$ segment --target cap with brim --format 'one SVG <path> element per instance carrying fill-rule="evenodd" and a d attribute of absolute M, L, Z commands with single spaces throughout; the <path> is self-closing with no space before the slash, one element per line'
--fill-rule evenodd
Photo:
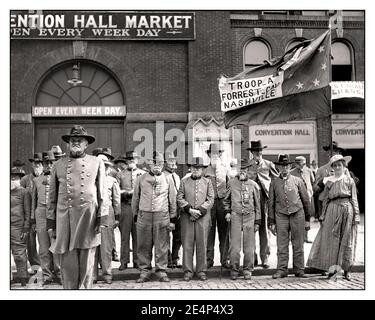
<path fill-rule="evenodd" d="M 326 146 L 323 146 L 323 150 L 328 151 L 330 151 L 331 150 L 331 146 L 332 146 L 332 150 L 334 150 L 344 151 L 346 150 L 338 146 L 340 145 L 335 141 L 334 142 L 333 140 L 332 145 L 330 144 Z"/>
<path fill-rule="evenodd" d="M 43 152 L 43 161 L 56 161 L 56 159 L 53 152 L 51 151 L 46 151 L 48 152 Z"/>
<path fill-rule="evenodd" d="M 110 160 L 113 160 L 114 159 L 114 155 L 113 157 L 112 154 L 111 148 L 101 148 L 101 149 L 97 154 L 97 155 L 102 154 L 106 156 L 108 156 L 106 157 Z"/>
<path fill-rule="evenodd" d="M 114 160 L 113 161 L 114 164 L 122 163 L 126 163 L 127 159 L 126 160 L 124 156 L 120 156 Z"/>
<path fill-rule="evenodd" d="M 208 165 L 204 164 L 204 161 L 202 157 L 196 157 L 192 158 L 191 162 L 188 163 L 188 165 L 189 167 L 204 168 L 208 167 Z"/>
<path fill-rule="evenodd" d="M 273 162 L 277 165 L 285 165 L 283 166 L 288 165 L 293 163 L 293 162 L 289 160 L 289 155 L 285 154 L 281 154 L 283 155 L 279 155 L 278 160 L 277 162 Z"/>
<path fill-rule="evenodd" d="M 295 158 L 295 162 L 298 163 L 302 162 L 306 163 L 306 158 L 302 156 L 298 156 Z"/>
<path fill-rule="evenodd" d="M 345 162 L 345 163 L 347 167 L 348 163 L 352 160 L 352 157 L 350 156 L 335 155 L 331 157 L 329 161 L 330 166 L 331 166 L 336 162 L 341 161 Z"/>
<path fill-rule="evenodd" d="M 42 153 L 34 153 L 34 157 L 33 158 L 29 158 L 28 160 L 33 163 L 34 162 L 43 162 L 43 158 Z"/>
<path fill-rule="evenodd" d="M 64 152 L 63 154 L 61 147 L 59 145 L 55 145 L 53 146 L 52 146 L 50 151 L 52 151 L 53 152 L 56 159 L 58 159 L 66 155 L 65 154 Z"/>
<path fill-rule="evenodd" d="M 21 177 L 25 176 L 26 173 L 25 172 L 22 168 L 18 167 L 13 167 L 12 169 L 11 167 L 10 175 L 13 176 L 17 176 Z"/>
<path fill-rule="evenodd" d="M 149 160 L 154 161 L 164 162 L 164 158 L 163 153 L 156 151 L 154 151 L 153 154 L 152 158 L 147 159 Z"/>
<path fill-rule="evenodd" d="M 79 125 L 76 125 L 71 129 L 70 134 L 62 136 L 62 140 L 67 143 L 69 143 L 70 139 L 71 138 L 75 137 L 79 137 L 87 139 L 88 143 L 88 144 L 92 144 L 95 140 L 95 137 L 91 135 L 88 134 L 85 128 Z"/>
<path fill-rule="evenodd" d="M 140 158 L 138 154 L 134 151 L 127 151 L 125 154 L 124 159 L 129 160 L 135 159 L 139 159 Z"/>
<path fill-rule="evenodd" d="M 105 165 L 109 166 L 113 166 L 112 162 L 110 161 L 109 160 L 107 156 L 103 154 L 99 154 L 98 153 L 97 158 L 102 160 Z"/>
<path fill-rule="evenodd" d="M 259 151 L 264 149 L 268 147 L 267 146 L 263 146 L 261 140 L 257 140 L 259 141 L 251 141 L 251 144 L 249 148 L 247 148 L 247 150 L 254 151 Z"/>

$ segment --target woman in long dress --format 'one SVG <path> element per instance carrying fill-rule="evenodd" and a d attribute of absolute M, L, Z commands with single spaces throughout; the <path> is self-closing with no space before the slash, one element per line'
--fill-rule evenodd
<path fill-rule="evenodd" d="M 322 211 L 320 218 L 321 226 L 312 246 L 309 257 L 307 262 L 307 266 L 317 269 L 327 271 L 329 279 L 339 270 L 343 270 L 345 279 L 350 281 L 350 270 L 353 264 L 355 257 L 357 234 L 357 226 L 360 221 L 360 217 L 357 199 L 357 193 L 355 183 L 353 179 L 345 173 L 346 167 L 351 158 L 350 156 L 335 155 L 330 160 L 330 164 L 334 171 L 334 175 L 324 178 L 324 197 Z"/>

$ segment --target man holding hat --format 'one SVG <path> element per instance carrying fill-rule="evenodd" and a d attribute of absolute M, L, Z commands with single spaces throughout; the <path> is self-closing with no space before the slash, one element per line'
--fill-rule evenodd
<path fill-rule="evenodd" d="M 50 179 L 51 169 L 53 164 L 56 160 L 52 151 L 43 152 L 43 164 L 44 170 L 42 174 L 34 179 L 32 194 L 32 202 L 31 219 L 30 224 L 33 231 L 37 233 L 39 246 L 39 255 L 43 276 L 43 285 L 52 284 L 56 279 L 56 282 L 61 284 L 60 264 L 57 255 L 52 256 L 52 253 L 48 250 L 54 240 L 49 235 L 47 231 L 47 205 L 49 197 Z"/>
<path fill-rule="evenodd" d="M 179 256 L 179 251 L 181 247 L 182 243 L 181 236 L 181 226 L 180 213 L 178 209 L 175 224 L 175 228 L 172 232 L 172 245 L 169 251 L 168 264 L 168 268 L 181 268 L 181 265 L 178 264 Z M 177 159 L 172 152 L 165 152 L 165 161 L 164 172 L 167 177 L 170 176 L 173 181 L 176 191 L 176 195 L 178 191 L 180 186 L 180 178 L 176 172 L 177 168 Z"/>
<path fill-rule="evenodd" d="M 221 156 L 224 150 L 221 149 L 219 143 L 211 143 L 207 151 L 207 154 L 210 159 L 210 164 L 204 171 L 204 176 L 211 180 L 214 190 L 214 194 L 215 200 L 211 210 L 211 228 L 208 236 L 207 249 L 207 264 L 208 268 L 212 267 L 214 263 L 214 254 L 216 230 L 216 225 L 217 225 L 219 241 L 220 259 L 222 266 L 226 268 L 231 268 L 228 261 L 229 259 L 228 253 L 225 247 L 225 243 L 229 241 L 227 238 L 227 232 L 228 224 L 225 219 L 224 207 L 222 201 L 225 196 L 228 178 L 227 173 L 228 175 L 227 169 L 221 162 Z"/>
<path fill-rule="evenodd" d="M 102 270 L 102 275 L 106 284 L 112 284 L 112 259 L 114 240 L 114 230 L 119 224 L 121 209 L 120 189 L 118 181 L 110 175 L 111 169 L 114 166 L 110 160 L 113 159 L 110 148 L 102 148 L 102 150 L 98 152 L 97 157 L 103 161 L 106 170 L 105 185 L 106 190 L 108 193 L 107 199 L 108 213 L 108 227 L 101 230 L 101 244 L 97 247 L 95 259 L 94 282 L 97 280 L 98 274 L 98 264 L 100 259 Z"/>
<path fill-rule="evenodd" d="M 239 274 L 240 262 L 241 240 L 243 233 L 243 251 L 244 255 L 243 272 L 245 280 L 250 280 L 254 266 L 255 234 L 259 229 L 261 222 L 259 187 L 255 182 L 248 178 L 248 170 L 249 164 L 247 159 L 241 159 L 239 174 L 234 178 L 229 181 L 224 202 L 226 216 L 227 222 L 231 221 L 230 238 L 230 250 L 231 276 L 232 280 L 236 280 Z"/>
<path fill-rule="evenodd" d="M 42 153 L 34 153 L 33 158 L 30 158 L 29 161 L 31 164 L 32 173 L 28 174 L 21 178 L 20 184 L 24 188 L 29 192 L 31 197 L 34 181 L 36 177 L 40 176 L 43 171 L 43 160 Z M 29 262 L 31 266 L 36 265 L 40 265 L 40 261 L 37 249 L 36 242 L 36 232 L 32 230 L 28 233 L 27 246 L 27 253 Z"/>
<path fill-rule="evenodd" d="M 313 198 L 313 185 L 315 180 L 314 175 L 312 170 L 306 166 L 306 158 L 302 156 L 297 156 L 295 159 L 295 163 L 296 167 L 295 168 L 291 170 L 291 174 L 302 179 L 304 181 L 307 191 L 310 203 L 310 216 L 315 215 L 314 203 Z M 311 243 L 313 242 L 308 239 L 308 231 L 305 231 L 304 241 L 307 243 Z"/>
<path fill-rule="evenodd" d="M 10 183 L 10 239 L 11 249 L 17 269 L 17 276 L 20 281 L 22 286 L 26 286 L 28 276 L 27 273 L 27 266 L 26 243 L 29 227 L 31 204 L 31 200 L 30 193 L 20 185 L 20 180 L 25 174 L 24 170 L 16 167 L 11 168 Z"/>
<path fill-rule="evenodd" d="M 137 235 L 136 226 L 133 219 L 133 214 L 131 205 L 136 179 L 146 172 L 137 167 L 139 157 L 135 151 L 127 151 L 121 160 L 125 163 L 126 167 L 122 172 L 118 173 L 117 177 L 119 181 L 121 191 L 121 215 L 120 220 L 121 242 L 121 251 L 120 260 L 121 264 L 118 270 L 123 270 L 127 268 L 130 260 L 130 234 L 132 238 L 132 245 L 133 267 L 138 269 L 137 244 Z M 119 162 L 115 160 L 117 164 Z"/>
<path fill-rule="evenodd" d="M 267 225 L 268 208 L 269 190 L 271 180 L 278 177 L 278 173 L 273 163 L 263 158 L 262 153 L 267 146 L 263 146 L 261 140 L 251 142 L 250 148 L 246 149 L 251 152 L 252 158 L 249 163 L 248 175 L 250 179 L 254 180 L 260 187 L 260 197 L 261 219 L 261 223 L 259 231 L 260 256 L 263 268 L 269 268 L 268 260 L 270 253 Z M 256 247 L 254 252 L 255 256 L 255 260 L 254 264 L 257 265 Z"/>
<path fill-rule="evenodd" d="M 277 267 L 277 271 L 272 276 L 274 279 L 286 277 L 288 274 L 289 248 L 289 241 L 292 240 L 293 254 L 293 264 L 294 272 L 296 277 L 304 277 L 304 231 L 310 229 L 310 203 L 305 184 L 302 179 L 290 174 L 291 166 L 291 162 L 288 155 L 282 154 L 275 163 L 280 171 L 280 176 L 271 182 L 269 194 L 269 218 L 268 220 L 269 228 L 273 234 L 277 236 L 277 254 L 278 258 Z"/>
<path fill-rule="evenodd" d="M 196 247 L 196 272 L 199 279 L 203 281 L 207 280 L 206 271 L 207 273 L 207 242 L 211 219 L 210 210 L 214 202 L 214 192 L 211 180 L 202 176 L 203 168 L 208 167 L 203 164 L 203 159 L 199 157 L 192 159 L 192 163 L 190 164 L 191 172 L 190 176 L 182 180 L 177 196 L 177 201 L 178 205 L 181 210 L 181 226 L 183 249 L 183 260 L 184 280 L 188 281 L 192 279 L 194 273 L 193 266 L 193 258 Z"/>
<path fill-rule="evenodd" d="M 56 240 L 49 250 L 53 253 L 58 254 L 61 260 L 61 270 L 64 289 L 92 288 L 93 274 L 96 247 L 100 244 L 100 231 L 108 225 L 107 193 L 105 187 L 105 167 L 103 161 L 85 153 L 87 146 L 95 141 L 95 137 L 89 135 L 81 125 L 75 125 L 67 135 L 62 136 L 63 141 L 69 144 L 69 156 L 61 159 L 55 163 L 51 170 L 50 187 L 47 217 L 47 230 Z"/>
<path fill-rule="evenodd" d="M 155 271 L 160 282 L 170 282 L 166 272 L 168 261 L 169 237 L 169 232 L 174 229 L 174 223 L 176 219 L 176 191 L 172 179 L 166 176 L 162 171 L 164 164 L 164 158 L 162 153 L 158 152 L 154 152 L 150 164 L 150 171 L 137 177 L 131 204 L 135 222 L 137 223 L 137 234 L 141 235 L 137 240 L 137 250 L 139 269 L 141 273 L 137 283 L 142 283 L 150 280 L 152 269 L 151 263 L 153 247 L 155 252 Z"/>

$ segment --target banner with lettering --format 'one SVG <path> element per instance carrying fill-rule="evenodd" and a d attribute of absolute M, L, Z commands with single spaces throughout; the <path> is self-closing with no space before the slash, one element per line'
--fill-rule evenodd
<path fill-rule="evenodd" d="M 35 117 L 126 117 L 126 106 L 32 106 L 32 116 Z"/>
<path fill-rule="evenodd" d="M 364 81 L 339 81 L 335 82 L 331 82 L 330 84 L 331 88 L 331 98 L 333 99 L 350 98 L 360 98 L 364 99 Z"/>
<path fill-rule="evenodd" d="M 41 10 L 12 10 L 10 13 L 10 33 L 11 39 L 55 39 L 90 40 L 195 40 L 195 14 L 191 12 L 175 12 L 109 11 L 71 11 Z"/>
<path fill-rule="evenodd" d="M 330 92 L 326 90 L 329 84 L 330 54 L 331 36 L 329 30 L 315 39 L 305 41 L 292 48 L 283 56 L 265 62 L 264 64 L 245 71 L 231 78 L 223 76 L 219 79 L 219 87 L 221 102 L 221 110 L 224 114 L 225 127 L 236 125 L 250 125 L 269 123 L 277 123 L 299 119 L 323 117 L 330 115 Z"/>

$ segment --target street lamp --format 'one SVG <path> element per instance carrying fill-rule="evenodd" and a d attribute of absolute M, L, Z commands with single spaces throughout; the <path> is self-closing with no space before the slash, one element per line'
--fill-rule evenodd
<path fill-rule="evenodd" d="M 74 86 L 76 86 L 80 84 L 82 84 L 82 80 L 80 78 L 80 66 L 79 61 L 78 63 L 73 65 L 72 72 L 72 78 L 66 81 L 70 84 Z"/>

